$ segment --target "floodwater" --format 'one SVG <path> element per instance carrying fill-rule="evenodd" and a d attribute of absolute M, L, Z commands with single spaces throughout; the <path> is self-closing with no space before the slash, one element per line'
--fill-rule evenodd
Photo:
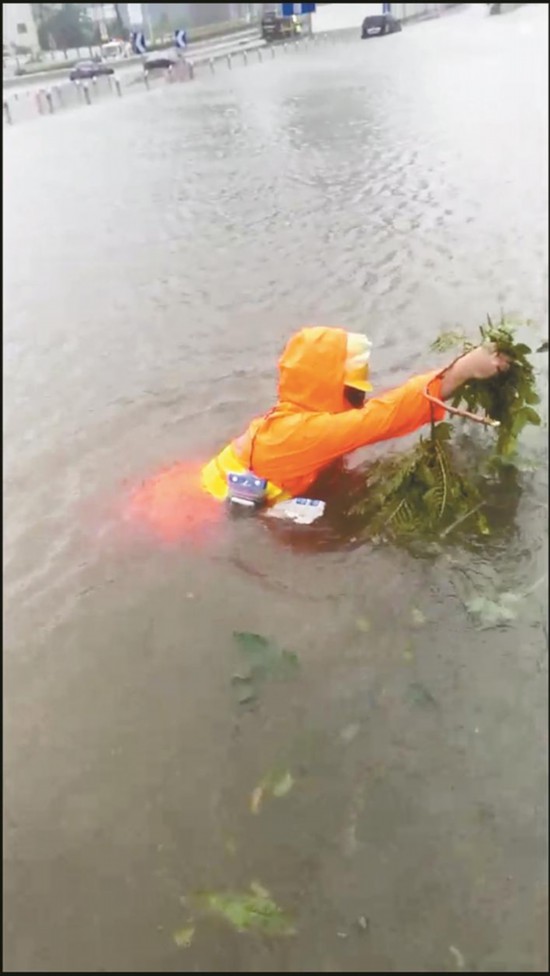
<path fill-rule="evenodd" d="M 10 972 L 545 971 L 547 967 L 547 503 L 546 430 L 530 429 L 522 441 L 526 468 L 496 499 L 500 532 L 468 552 L 450 541 L 443 552 L 422 558 L 391 546 L 328 544 L 317 531 L 273 533 L 258 521 L 225 522 L 193 489 L 196 467 L 273 401 L 276 358 L 291 331 L 306 323 L 341 324 L 372 337 L 374 382 L 382 388 L 432 364 L 429 345 L 440 330 L 459 323 L 470 329 L 501 309 L 533 320 L 532 341 L 537 346 L 547 329 L 547 7 L 533 5 L 493 18 L 480 6 L 368 43 L 349 37 L 257 64 L 18 126 L 4 134 L 4 216 L 4 596 L 4 967 Z M 195 909 L 194 892 L 243 890 L 259 882 L 294 920 L 294 937 L 248 935 Z M 265 680 L 255 708 L 238 704 L 231 679 L 243 664 L 233 632 L 255 632 L 298 655 L 300 670 L 285 681 Z M 518 597 L 500 625 L 483 628 L 464 606 L 474 594 L 499 602 L 504 591 Z M 265 796 L 259 813 L 250 811 L 252 790 L 275 767 L 291 773 L 281 797 Z M 195 931 L 190 947 L 178 946 L 173 935 L 192 919 Z M 535 357 L 547 417 L 547 358 Z"/>

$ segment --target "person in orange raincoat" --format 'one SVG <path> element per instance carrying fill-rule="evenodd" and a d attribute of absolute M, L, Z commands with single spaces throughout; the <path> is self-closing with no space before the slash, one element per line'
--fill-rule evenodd
<path fill-rule="evenodd" d="M 312 327 L 302 329 L 290 339 L 279 362 L 278 402 L 267 414 L 253 420 L 244 434 L 233 441 L 202 469 L 202 485 L 207 492 L 219 500 L 225 500 L 228 493 L 227 478 L 230 473 L 252 473 L 268 482 L 266 495 L 268 504 L 305 494 L 327 467 L 345 455 L 370 444 L 407 435 L 433 420 L 441 420 L 447 409 L 444 404 L 462 384 L 471 379 L 487 379 L 509 366 L 507 360 L 490 345 L 480 346 L 459 358 L 444 370 L 434 370 L 414 377 L 395 389 L 369 398 L 365 397 L 372 389 L 369 379 L 370 343 L 366 336 L 347 332 L 341 328 Z"/>

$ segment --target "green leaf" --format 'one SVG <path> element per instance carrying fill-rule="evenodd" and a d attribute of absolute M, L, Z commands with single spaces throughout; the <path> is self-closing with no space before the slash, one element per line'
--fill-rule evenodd
<path fill-rule="evenodd" d="M 175 932 L 173 938 L 176 945 L 180 948 L 190 948 L 195 932 L 195 926 L 190 924 Z"/>
<path fill-rule="evenodd" d="M 357 630 L 362 633 L 366 633 L 370 632 L 371 626 L 369 619 L 366 617 L 361 617 L 356 620 L 356 624 Z"/>
<path fill-rule="evenodd" d="M 259 634 L 248 632 L 234 632 L 234 638 L 243 656 L 247 660 L 252 678 L 287 677 L 293 674 L 298 670 L 299 664 L 296 654 L 280 648 L 273 642 Z"/>
<path fill-rule="evenodd" d="M 294 779 L 289 771 L 287 771 L 272 784 L 272 792 L 274 797 L 281 798 L 287 795 L 291 790 L 294 784 Z"/>
<path fill-rule="evenodd" d="M 454 331 L 450 331 L 442 334 L 431 344 L 432 351 L 439 352 L 445 352 L 462 346 L 466 338 L 464 334 Z"/>
<path fill-rule="evenodd" d="M 525 404 L 535 405 L 539 400 L 535 385 L 535 379 L 532 365 L 528 358 L 532 349 L 524 343 L 514 343 L 514 326 L 502 319 L 499 325 L 490 324 L 483 331 L 484 338 L 496 344 L 498 350 L 511 360 L 511 366 L 505 373 L 501 373 L 486 381 L 473 380 L 465 384 L 454 398 L 453 405 L 464 404 L 468 410 L 483 410 L 486 414 L 500 423 L 497 441 L 497 453 L 504 457 L 512 457 L 516 449 L 518 437 L 526 423 L 540 424 L 540 419 L 535 411 L 528 414 L 521 414 Z"/>
<path fill-rule="evenodd" d="M 528 406 L 524 406 L 520 412 L 523 419 L 525 423 L 529 423 L 535 426 L 540 426 L 541 422 L 540 416 L 532 407 Z M 539 398 L 537 395 L 535 402 L 539 402 Z"/>
<path fill-rule="evenodd" d="M 258 660 L 263 662 L 267 658 L 273 653 L 273 645 L 262 635 L 250 632 L 234 632 L 233 636 L 243 654 L 250 660 L 254 662 Z"/>
<path fill-rule="evenodd" d="M 270 795 L 276 798 L 283 798 L 290 792 L 293 787 L 295 782 L 294 778 L 289 770 L 284 770 L 276 769 L 268 772 L 254 789 L 251 795 L 250 802 L 250 809 L 253 814 L 258 814 L 265 796 Z"/>
<path fill-rule="evenodd" d="M 424 708 L 437 706 L 436 700 L 428 689 L 422 684 L 418 682 L 414 682 L 408 686 L 407 696 L 411 702 Z"/>
<path fill-rule="evenodd" d="M 261 635 L 250 632 L 234 632 L 233 637 L 246 663 L 245 673 L 234 674 L 231 680 L 236 692 L 237 702 L 242 705 L 254 703 L 258 697 L 260 686 L 265 680 L 272 679 L 286 680 L 292 677 L 299 669 L 299 663 L 297 655 L 293 652 L 281 649 L 274 643 Z"/>
<path fill-rule="evenodd" d="M 255 882 L 250 887 L 250 892 L 223 892 L 201 893 L 195 897 L 199 907 L 219 916 L 239 932 L 255 932 L 267 936 L 290 936 L 295 934 L 295 928 L 290 918 L 272 899 L 267 889 Z"/>
<path fill-rule="evenodd" d="M 411 617 L 413 624 L 417 627 L 423 627 L 426 623 L 426 618 L 424 614 L 419 608 L 413 607 L 411 611 Z"/>
<path fill-rule="evenodd" d="M 252 685 L 250 686 L 240 688 L 237 693 L 237 703 L 243 705 L 248 704 L 252 704 L 256 702 L 258 698 L 258 696 Z"/>
<path fill-rule="evenodd" d="M 340 739 L 344 742 L 348 744 L 352 742 L 355 739 L 359 732 L 361 727 L 359 723 L 351 723 L 342 729 L 340 733 Z"/>

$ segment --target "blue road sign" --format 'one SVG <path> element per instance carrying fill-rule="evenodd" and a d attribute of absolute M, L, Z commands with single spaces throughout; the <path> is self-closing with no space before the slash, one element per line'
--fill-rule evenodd
<path fill-rule="evenodd" d="M 139 54 L 145 54 L 147 50 L 147 46 L 143 32 L 132 32 L 130 38 L 131 36 L 131 43 L 134 53 Z"/>
<path fill-rule="evenodd" d="M 187 37 L 185 29 L 179 29 L 175 31 L 175 42 L 177 47 L 182 49 L 187 46 Z"/>
<path fill-rule="evenodd" d="M 289 16 L 314 13 L 316 9 L 316 3 L 282 3 L 282 16 Z"/>

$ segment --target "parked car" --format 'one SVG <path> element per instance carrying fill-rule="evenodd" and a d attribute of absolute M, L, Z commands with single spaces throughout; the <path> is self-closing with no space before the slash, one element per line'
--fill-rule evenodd
<path fill-rule="evenodd" d="M 285 17 L 273 12 L 268 12 L 262 17 L 261 26 L 261 30 L 262 38 L 267 42 L 292 38 L 300 35 L 302 30 L 301 24 L 296 16 L 289 16 Z"/>
<path fill-rule="evenodd" d="M 153 52 L 144 59 L 143 66 L 145 72 L 157 70 L 166 70 L 175 66 L 178 62 L 182 60 L 181 55 L 176 50 L 160 50 L 162 51 Z"/>
<path fill-rule="evenodd" d="M 85 80 L 92 79 L 99 76 L 114 74 L 114 68 L 100 61 L 83 61 L 76 64 L 70 71 L 69 75 L 70 81 Z"/>
<path fill-rule="evenodd" d="M 401 23 L 390 14 L 381 14 L 383 15 L 368 16 L 363 20 L 361 35 L 362 39 L 366 39 L 375 36 L 379 36 L 399 32 L 402 30 Z"/>

